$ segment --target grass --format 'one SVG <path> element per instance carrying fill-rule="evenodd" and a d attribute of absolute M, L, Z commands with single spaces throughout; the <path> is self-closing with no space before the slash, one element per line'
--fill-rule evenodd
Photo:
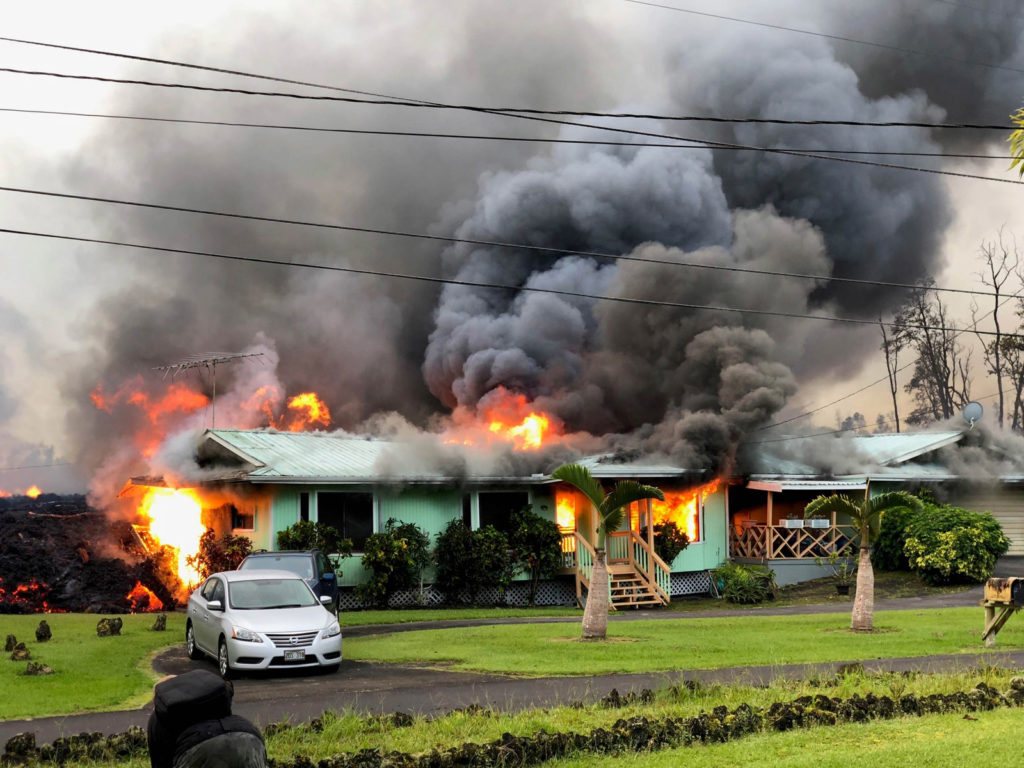
<path fill-rule="evenodd" d="M 468 607 L 464 608 L 368 610 L 344 611 L 339 613 L 338 618 L 342 627 L 448 620 L 481 619 L 486 620 L 506 618 L 535 617 L 582 617 L 582 610 L 574 607 L 555 607 L 517 608 L 484 608 Z"/>
<path fill-rule="evenodd" d="M 12 633 L 29 647 L 32 660 L 48 665 L 55 671 L 53 675 L 34 677 L 24 675 L 26 662 L 11 662 L 7 653 L 0 661 L 0 719 L 17 719 L 50 715 L 134 708 L 149 700 L 156 677 L 150 666 L 150 660 L 155 653 L 169 646 L 183 643 L 185 614 L 167 614 L 167 631 L 151 632 L 154 614 L 121 615 L 124 624 L 121 636 L 101 638 L 96 636 L 96 624 L 101 616 L 89 614 L 49 614 L 44 617 L 36 615 L 0 615 L 0 638 Z M 41 618 L 46 619 L 53 633 L 53 639 L 43 644 L 36 641 L 34 632 Z"/>
<path fill-rule="evenodd" d="M 371 748 L 417 754 L 471 742 L 482 743 L 497 739 L 505 732 L 526 736 L 541 730 L 585 733 L 595 728 L 611 726 L 618 719 L 641 715 L 652 718 L 689 717 L 723 704 L 731 709 L 745 702 L 759 707 L 813 693 L 846 698 L 855 693 L 899 696 L 907 693 L 926 694 L 969 690 L 981 680 L 1004 691 L 1013 673 L 1009 671 L 985 668 L 970 672 L 934 675 L 872 675 L 854 674 L 815 683 L 778 680 L 765 687 L 719 686 L 659 691 L 654 702 L 609 710 L 599 705 L 531 710 L 515 713 L 459 711 L 435 718 L 417 717 L 409 727 L 396 727 L 376 719 L 347 714 L 325 715 L 316 726 L 302 725 L 280 731 L 267 738 L 268 756 L 282 761 L 304 756 L 314 763 L 332 756 Z M 750 737 L 733 743 L 651 753 L 627 754 L 606 757 L 588 754 L 544 766 L 566 768 L 580 764 L 620 765 L 624 762 L 646 765 L 728 765 L 811 766 L 810 762 L 785 762 L 813 757 L 823 766 L 871 764 L 851 757 L 862 739 L 873 751 L 889 740 L 918 749 L 930 739 L 945 739 L 938 754 L 949 762 L 912 762 L 919 767 L 964 765 L 976 745 L 1012 732 L 1021 712 L 999 710 L 975 715 L 979 721 L 964 721 L 960 715 L 917 718 Z M 905 762 L 878 762 L 878 768 L 910 763 L 907 752 L 899 748 Z M 126 764 L 136 768 L 148 766 L 148 759 L 137 758 Z M 106 764 L 93 762 L 90 766 L 105 768 Z"/>
<path fill-rule="evenodd" d="M 849 619 L 845 614 L 774 616 L 745 616 L 705 619 L 615 621 L 609 625 L 609 642 L 579 643 L 579 627 L 574 624 L 529 624 L 414 631 L 345 640 L 346 659 L 425 664 L 463 670 L 533 677 L 652 672 L 671 670 L 839 661 L 984 651 L 980 641 L 983 615 L 979 607 L 920 611 L 895 611 L 876 613 L 877 634 L 855 634 L 847 631 Z M 1024 626 L 1010 621 L 999 635 L 999 649 L 1012 650 L 1024 647 Z"/>

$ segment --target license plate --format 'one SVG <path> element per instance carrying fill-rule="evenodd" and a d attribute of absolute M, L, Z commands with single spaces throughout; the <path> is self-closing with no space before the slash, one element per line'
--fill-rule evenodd
<path fill-rule="evenodd" d="M 301 649 L 297 649 L 295 650 L 286 650 L 284 653 L 284 661 L 300 661 L 305 659 L 305 651 Z"/>

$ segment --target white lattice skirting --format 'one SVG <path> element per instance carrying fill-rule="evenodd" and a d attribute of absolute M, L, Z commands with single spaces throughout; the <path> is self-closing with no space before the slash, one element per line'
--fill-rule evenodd
<path fill-rule="evenodd" d="M 570 576 L 556 580 L 541 582 L 538 586 L 536 605 L 541 606 L 575 605 L 576 601 L 574 581 Z M 389 602 L 388 608 L 436 607 L 445 604 L 445 596 L 432 585 L 427 585 L 422 592 L 418 590 L 398 592 Z M 710 577 L 706 571 L 675 573 L 671 574 L 671 597 L 706 593 L 710 592 Z M 502 601 L 497 589 L 482 590 L 477 597 L 480 605 L 506 605 L 514 607 L 527 607 L 528 586 L 526 582 L 512 582 Z M 340 596 L 340 606 L 342 610 L 358 610 L 364 607 L 359 601 L 354 590 L 342 589 Z"/>

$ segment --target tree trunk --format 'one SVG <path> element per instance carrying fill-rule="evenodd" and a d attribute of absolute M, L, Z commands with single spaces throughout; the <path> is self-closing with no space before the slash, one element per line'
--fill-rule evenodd
<path fill-rule="evenodd" d="M 856 589 L 852 612 L 851 625 L 851 630 L 869 632 L 873 630 L 874 579 L 870 555 L 870 546 L 861 546 L 859 553 L 859 558 L 857 574 Z M 868 539 L 866 530 L 862 535 L 862 540 Z"/>
<path fill-rule="evenodd" d="M 607 632 L 608 612 L 610 607 L 608 573 L 606 561 L 606 553 L 602 548 L 596 551 L 589 584 L 586 603 L 582 623 L 582 640 L 605 640 Z"/>

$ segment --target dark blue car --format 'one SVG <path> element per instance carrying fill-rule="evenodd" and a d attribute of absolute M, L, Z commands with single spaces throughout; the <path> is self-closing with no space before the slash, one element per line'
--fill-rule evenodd
<path fill-rule="evenodd" d="M 262 569 L 285 570 L 300 575 L 318 597 L 329 596 L 336 611 L 338 606 L 339 596 L 338 580 L 330 559 L 320 550 L 283 550 L 254 552 L 246 557 L 238 567 L 238 570 Z"/>

